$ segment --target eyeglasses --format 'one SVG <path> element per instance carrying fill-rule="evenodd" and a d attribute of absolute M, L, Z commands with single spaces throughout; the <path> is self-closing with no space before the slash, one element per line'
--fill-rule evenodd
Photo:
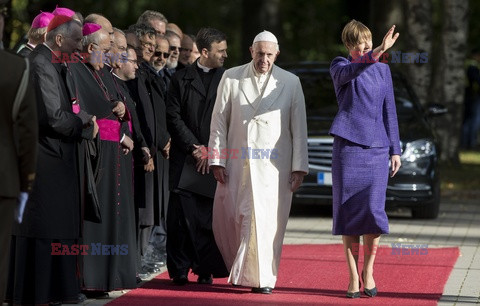
<path fill-rule="evenodd" d="M 192 49 L 184 48 L 181 47 L 180 49 L 179 47 L 179 51 L 182 52 L 192 52 Z"/>
<path fill-rule="evenodd" d="M 181 48 L 177 46 L 170 46 L 169 49 L 171 51 L 178 50 L 179 52 Z"/>
<path fill-rule="evenodd" d="M 141 42 L 142 47 L 147 48 L 151 48 L 155 49 L 156 47 L 157 46 L 153 44 L 148 42 Z"/>
<path fill-rule="evenodd" d="M 135 65 L 139 63 L 138 62 L 137 60 L 129 59 L 128 58 L 126 59 L 125 60 Z"/>
<path fill-rule="evenodd" d="M 163 56 L 164 59 L 165 57 L 165 59 L 169 57 L 170 55 L 170 53 L 166 52 L 158 52 L 160 51 L 156 52 L 155 51 L 154 56 L 159 57 Z"/>

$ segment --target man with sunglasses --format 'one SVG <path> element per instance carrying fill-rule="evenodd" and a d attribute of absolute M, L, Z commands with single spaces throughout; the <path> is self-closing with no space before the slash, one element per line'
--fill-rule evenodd
<path fill-rule="evenodd" d="M 165 91 L 163 83 L 156 70 L 151 64 L 151 55 L 137 51 L 137 59 L 139 68 L 136 73 L 136 78 L 127 82 L 130 94 L 135 103 L 143 135 L 150 150 L 151 157 L 145 170 L 135 163 L 135 201 L 138 211 L 138 224 L 137 224 L 139 251 L 142 257 L 143 268 L 152 272 L 151 266 L 165 264 L 165 258 L 158 252 L 151 256 L 149 244 L 153 228 L 157 226 L 164 229 L 169 195 L 168 184 L 168 174 L 170 150 L 170 135 L 167 130 L 166 121 Z M 129 28 L 127 35 L 127 43 L 138 50 L 142 48 L 142 38 L 153 36 L 153 44 L 156 45 L 155 36 L 155 30 L 150 26 L 143 24 L 137 24 Z"/>
<path fill-rule="evenodd" d="M 154 54 L 151 59 L 150 62 L 151 65 L 154 69 L 159 75 L 163 75 L 162 71 L 165 67 L 168 59 L 170 56 L 170 46 L 168 40 L 162 35 L 157 35 L 156 38 L 156 48 Z"/>
<path fill-rule="evenodd" d="M 171 77 L 176 71 L 177 69 L 180 52 L 181 44 L 181 38 L 179 35 L 172 31 L 167 30 L 165 36 L 167 39 L 169 43 L 170 56 L 167 60 L 166 66 L 167 70 L 167 75 Z"/>

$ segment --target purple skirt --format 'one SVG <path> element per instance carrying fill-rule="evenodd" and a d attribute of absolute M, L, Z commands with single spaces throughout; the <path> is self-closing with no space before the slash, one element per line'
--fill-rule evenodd
<path fill-rule="evenodd" d="M 332 231 L 333 235 L 389 234 L 388 218 L 385 211 L 385 203 L 389 169 L 389 147 L 368 147 L 354 143 L 335 135 L 333 147 L 332 170 L 333 208 L 333 226 Z"/>

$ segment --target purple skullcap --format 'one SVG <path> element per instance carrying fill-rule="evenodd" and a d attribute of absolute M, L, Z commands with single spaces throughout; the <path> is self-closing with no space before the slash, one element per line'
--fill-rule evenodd
<path fill-rule="evenodd" d="M 85 23 L 83 27 L 82 33 L 84 37 L 85 36 L 89 35 L 98 31 L 103 28 L 101 26 L 95 23 Z"/>
<path fill-rule="evenodd" d="M 69 17 L 71 17 L 76 14 L 75 13 L 73 10 L 66 8 L 58 7 L 58 5 L 57 5 L 55 10 L 52 13 L 55 15 L 61 15 Z"/>
<path fill-rule="evenodd" d="M 52 19 L 48 25 L 47 30 L 47 32 L 49 32 L 54 29 L 61 25 L 70 21 L 73 20 L 72 18 L 67 16 L 61 15 L 57 15 Z"/>
<path fill-rule="evenodd" d="M 56 16 L 51 13 L 47 12 L 42 12 L 36 16 L 32 22 L 31 28 L 37 29 L 42 28 L 44 28 L 48 26 L 51 20 Z"/>

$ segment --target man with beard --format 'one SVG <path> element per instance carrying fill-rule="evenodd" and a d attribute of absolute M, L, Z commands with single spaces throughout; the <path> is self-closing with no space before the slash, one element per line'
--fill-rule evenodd
<path fill-rule="evenodd" d="M 162 91 L 163 97 L 166 97 L 167 89 L 167 84 L 165 78 L 166 78 L 165 73 L 165 69 L 167 61 L 170 55 L 169 50 L 169 44 L 167 39 L 163 36 L 157 35 L 156 40 L 156 48 L 155 52 L 150 61 L 151 66 L 156 73 L 160 78 L 160 84 Z"/>
<path fill-rule="evenodd" d="M 100 150 L 97 159 L 91 161 L 99 168 L 96 183 L 101 216 L 101 224 L 85 219 L 84 226 L 84 244 L 92 245 L 92 252 L 108 245 L 113 247 L 97 256 L 83 256 L 83 288 L 85 293 L 92 297 L 105 296 L 107 291 L 136 288 L 135 253 L 135 215 L 133 201 L 132 172 L 132 159 L 129 148 L 125 147 L 122 143 L 124 136 L 122 125 L 130 123 L 130 114 L 126 110 L 124 102 L 117 100 L 117 92 L 105 83 L 100 74 L 104 66 L 105 56 L 111 49 L 111 36 L 109 32 L 102 29 L 100 25 L 93 23 L 85 23 L 83 30 L 84 37 L 82 41 L 84 59 L 71 67 L 72 72 L 80 102 L 80 107 L 97 116 L 100 129 Z M 117 247 L 124 251 L 118 253 Z"/>
<path fill-rule="evenodd" d="M 78 187 L 77 144 L 82 138 L 91 139 L 96 136 L 98 129 L 95 118 L 83 112 L 75 115 L 72 109 L 71 98 L 67 90 L 65 81 L 67 69 L 63 59 L 71 59 L 71 54 L 80 48 L 82 36 L 81 24 L 65 16 L 55 16 L 49 24 L 45 43 L 37 46 L 29 56 L 32 66 L 32 76 L 36 94 L 39 125 L 39 148 L 35 182 L 25 210 L 23 223 L 15 226 L 12 242 L 9 287 L 6 299 L 16 304 L 80 303 L 86 298 L 80 292 L 77 274 L 77 256 L 69 256 L 73 246 L 78 244 L 80 233 L 80 192 Z"/>
<path fill-rule="evenodd" d="M 176 72 L 178 64 L 179 54 L 180 56 L 181 41 L 181 37 L 173 31 L 168 31 L 168 29 L 165 35 L 169 43 L 170 56 L 167 60 L 166 66 L 165 73 L 167 77 L 167 88 L 169 85 L 169 83 L 172 75 Z"/>
<path fill-rule="evenodd" d="M 167 267 L 174 284 L 183 285 L 188 282 L 187 274 L 191 268 L 198 277 L 197 282 L 203 284 L 212 284 L 212 277 L 226 277 L 228 273 L 215 242 L 211 226 L 212 222 L 212 211 L 215 183 L 212 176 L 209 172 L 207 160 L 203 155 L 208 145 L 211 116 L 215 101 L 218 85 L 224 71 L 223 64 L 227 54 L 227 44 L 225 34 L 213 28 L 202 28 L 197 35 L 197 43 L 201 51 L 201 56 L 194 64 L 179 71 L 172 78 L 167 97 L 167 115 L 169 131 L 172 136 L 172 143 L 170 181 L 170 187 L 171 193 L 167 221 Z"/>

